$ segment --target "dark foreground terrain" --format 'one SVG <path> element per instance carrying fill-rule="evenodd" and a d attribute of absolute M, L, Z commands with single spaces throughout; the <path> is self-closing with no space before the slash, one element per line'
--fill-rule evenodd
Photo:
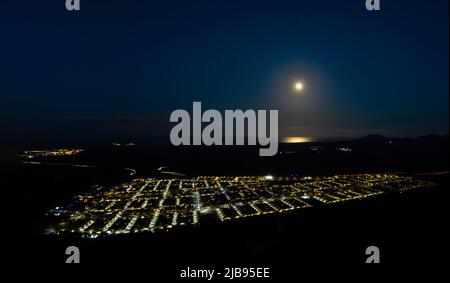
<path fill-rule="evenodd" d="M 93 184 L 117 184 L 132 178 L 124 168 L 135 168 L 139 176 L 150 176 L 159 174 L 155 169 L 160 166 L 169 166 L 189 176 L 216 174 L 294 174 L 353 173 L 391 171 L 412 173 L 448 171 L 448 137 L 440 138 L 433 137 L 425 141 L 413 140 L 391 141 L 373 137 L 368 140 L 336 143 L 281 146 L 281 155 L 271 159 L 258 159 L 253 149 L 242 149 L 235 152 L 207 149 L 194 149 L 158 150 L 146 148 L 94 148 L 74 157 L 63 158 L 57 162 L 95 165 L 94 169 L 23 164 L 10 153 L 8 163 L 1 169 L 8 176 L 3 188 L 6 212 L 3 230 L 7 235 L 6 255 L 11 262 L 50 262 L 63 263 L 66 257 L 64 253 L 67 246 L 74 245 L 80 247 L 82 263 L 140 263 L 171 264 L 171 268 L 188 264 L 226 264 L 233 265 L 246 264 L 278 267 L 286 264 L 309 263 L 365 263 L 365 248 L 375 245 L 380 248 L 382 263 L 440 263 L 449 261 L 448 230 L 448 174 L 416 176 L 437 183 L 439 187 L 396 195 L 390 195 L 326 207 L 304 209 L 294 213 L 245 219 L 235 222 L 205 225 L 176 232 L 123 236 L 101 239 L 60 238 L 42 235 L 39 231 L 43 216 L 48 209 L 65 202 L 75 193 L 89 190 Z M 351 147 L 351 152 L 335 149 Z"/>

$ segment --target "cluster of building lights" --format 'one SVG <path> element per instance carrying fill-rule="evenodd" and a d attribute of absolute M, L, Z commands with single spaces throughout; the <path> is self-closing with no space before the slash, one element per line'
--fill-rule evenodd
<path fill-rule="evenodd" d="M 78 154 L 84 150 L 82 149 L 56 149 L 54 150 L 38 150 L 24 151 L 20 156 L 23 158 L 31 159 L 39 157 L 54 157 L 67 156 L 74 155 Z"/>
<path fill-rule="evenodd" d="M 259 176 L 238 177 L 234 176 L 210 176 L 191 179 L 137 179 L 132 182 L 109 188 L 99 187 L 91 193 L 75 197 L 73 202 L 66 206 L 56 207 L 47 214 L 52 224 L 45 230 L 49 234 L 76 234 L 84 237 L 95 238 L 108 235 L 166 231 L 183 227 L 199 225 L 205 216 L 221 222 L 269 214 L 285 213 L 314 206 L 329 205 L 341 202 L 362 199 L 388 193 L 401 193 L 409 190 L 433 187 L 433 184 L 407 176 L 392 174 L 357 174 L 355 175 L 313 176 L 291 177 Z"/>

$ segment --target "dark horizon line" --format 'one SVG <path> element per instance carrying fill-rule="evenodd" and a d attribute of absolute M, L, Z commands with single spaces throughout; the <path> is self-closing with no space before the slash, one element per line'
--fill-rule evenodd
<path fill-rule="evenodd" d="M 156 136 L 131 136 L 127 135 L 97 136 L 93 135 L 49 136 L 51 135 L 41 136 L 33 135 L 35 136 L 29 136 L 0 141 L 0 145 L 4 148 L 9 148 L 19 150 L 40 147 L 41 149 L 52 148 L 56 146 L 65 146 L 70 147 L 94 145 L 97 146 L 104 146 L 111 145 L 114 143 L 119 143 L 123 145 L 127 143 L 136 143 L 137 146 L 172 146 L 168 137 Z M 400 137 L 391 137 L 379 134 L 372 134 L 356 137 L 316 137 L 318 138 L 308 137 L 309 141 L 295 143 L 283 142 L 281 137 L 279 143 L 281 145 L 308 144 L 332 142 L 350 142 L 362 140 L 370 141 L 371 140 L 381 139 L 392 140 L 418 140 L 416 139 L 431 137 L 448 138 L 448 133 L 446 134 L 434 134 Z M 216 147 L 226 147 L 224 146 L 213 146 Z M 195 147 L 193 146 L 183 146 L 186 147 Z M 202 146 L 194 146 L 198 147 Z"/>

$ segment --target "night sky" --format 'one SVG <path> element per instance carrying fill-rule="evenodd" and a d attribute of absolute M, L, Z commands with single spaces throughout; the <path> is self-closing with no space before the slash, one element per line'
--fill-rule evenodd
<path fill-rule="evenodd" d="M 193 101 L 202 101 L 204 108 L 225 109 L 279 109 L 281 136 L 304 136 L 318 138 L 356 137 L 371 134 L 381 134 L 389 136 L 411 136 L 448 133 L 449 107 L 448 0 L 382 0 L 382 12 L 368 12 L 364 0 L 333 1 L 329 0 L 256 1 L 216 0 L 148 1 L 128 0 L 81 0 L 81 12 L 65 11 L 65 0 L 41 1 L 2 0 L 0 6 L 0 90 L 1 96 L 0 135 L 19 138 L 27 136 L 149 136 L 168 137 L 170 112 L 177 109 L 191 109 Z M 306 87 L 301 95 L 294 93 L 292 85 L 300 79 Z"/>

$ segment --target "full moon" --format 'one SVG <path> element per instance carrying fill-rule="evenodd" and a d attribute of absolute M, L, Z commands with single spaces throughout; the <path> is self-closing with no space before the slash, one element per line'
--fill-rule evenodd
<path fill-rule="evenodd" d="M 303 90 L 304 86 L 302 82 L 296 82 L 295 85 L 295 90 L 299 92 Z"/>

